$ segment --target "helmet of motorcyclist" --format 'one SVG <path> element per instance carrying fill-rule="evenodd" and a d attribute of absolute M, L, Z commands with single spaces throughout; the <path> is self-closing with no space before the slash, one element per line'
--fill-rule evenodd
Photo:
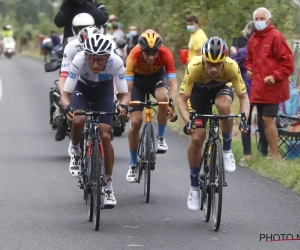
<path fill-rule="evenodd" d="M 95 21 L 93 17 L 90 14 L 86 13 L 80 13 L 73 18 L 72 23 L 72 31 L 74 36 L 77 35 L 82 28 L 95 25 Z"/>
<path fill-rule="evenodd" d="M 151 29 L 148 29 L 141 34 L 138 40 L 138 43 L 142 50 L 153 51 L 157 51 L 162 45 L 162 39 L 160 35 L 158 33 Z"/>
<path fill-rule="evenodd" d="M 80 32 L 78 34 L 78 39 L 81 45 L 83 46 L 86 39 L 88 37 L 93 34 L 101 34 L 100 30 L 96 27 L 92 26 L 87 26 L 89 27 L 86 27 L 80 30 Z"/>
<path fill-rule="evenodd" d="M 226 59 L 228 55 L 228 47 L 224 40 L 216 36 L 209 38 L 208 40 L 204 42 L 202 49 L 202 56 L 204 60 L 209 62 L 214 63 L 224 62 Z"/>

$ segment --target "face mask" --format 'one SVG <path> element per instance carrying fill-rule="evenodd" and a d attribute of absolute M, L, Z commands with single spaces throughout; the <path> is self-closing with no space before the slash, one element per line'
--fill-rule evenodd
<path fill-rule="evenodd" d="M 266 21 L 257 21 L 259 22 L 255 22 L 255 28 L 259 31 L 260 31 L 264 30 L 267 26 Z"/>
<path fill-rule="evenodd" d="M 128 34 L 127 32 L 126 37 L 128 40 L 131 36 L 131 34 L 129 33 Z"/>
<path fill-rule="evenodd" d="M 136 36 L 137 35 L 137 31 L 136 30 L 132 30 L 128 33 L 132 35 L 132 36 Z"/>
<path fill-rule="evenodd" d="M 187 30 L 190 32 L 194 32 L 195 30 L 195 26 L 191 25 L 187 25 Z"/>

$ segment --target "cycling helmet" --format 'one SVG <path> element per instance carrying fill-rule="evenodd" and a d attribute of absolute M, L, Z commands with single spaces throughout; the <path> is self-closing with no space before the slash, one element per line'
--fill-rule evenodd
<path fill-rule="evenodd" d="M 224 40 L 216 36 L 210 38 L 203 44 L 202 51 L 202 55 L 204 60 L 213 63 L 217 63 L 225 61 L 225 60 L 228 55 L 228 49 L 227 45 Z"/>
<path fill-rule="evenodd" d="M 86 39 L 88 37 L 93 34 L 101 34 L 100 30 L 96 27 L 92 26 L 88 26 L 90 27 L 86 27 L 82 29 L 81 30 L 78 34 L 78 39 L 81 45 L 83 46 L 84 42 Z"/>
<path fill-rule="evenodd" d="M 12 26 L 8 24 L 8 25 L 5 26 L 6 30 L 10 30 L 12 27 Z"/>
<path fill-rule="evenodd" d="M 139 36 L 138 43 L 142 50 L 159 50 L 159 49 L 162 45 L 162 39 L 160 35 L 156 32 L 153 30 L 150 29 L 145 31 Z"/>
<path fill-rule="evenodd" d="M 80 13 L 73 18 L 72 23 L 72 29 L 73 35 L 77 35 L 81 29 L 88 26 L 92 26 L 96 24 L 95 23 L 94 19 L 90 14 L 86 13 Z"/>
<path fill-rule="evenodd" d="M 88 36 L 84 43 L 84 51 L 89 54 L 96 55 L 110 55 L 112 50 L 112 43 L 111 39 L 107 36 L 102 34 L 92 34 Z"/>

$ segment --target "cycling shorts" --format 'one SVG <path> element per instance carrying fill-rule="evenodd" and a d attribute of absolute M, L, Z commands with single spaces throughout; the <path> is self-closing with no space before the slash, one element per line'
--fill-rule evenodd
<path fill-rule="evenodd" d="M 85 84 L 80 81 L 78 81 L 73 93 L 71 95 L 71 106 L 77 110 L 81 110 L 88 111 L 89 105 L 89 101 L 93 102 L 93 111 L 113 112 L 114 106 L 113 99 L 114 101 L 114 90 L 113 79 L 111 79 L 106 82 L 104 82 L 97 87 L 91 87 Z M 99 118 L 99 123 L 103 123 L 112 126 L 113 115 L 100 115 Z"/>

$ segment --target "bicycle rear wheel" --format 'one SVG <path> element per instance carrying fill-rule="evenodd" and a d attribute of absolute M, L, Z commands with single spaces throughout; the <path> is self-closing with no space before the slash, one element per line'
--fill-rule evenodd
<path fill-rule="evenodd" d="M 99 230 L 100 220 L 101 200 L 102 191 L 101 180 L 101 160 L 100 156 L 99 139 L 95 138 L 93 142 L 92 157 L 92 192 L 94 207 L 94 217 L 93 215 L 94 228 L 97 232 Z"/>
<path fill-rule="evenodd" d="M 201 167 L 201 171 L 199 175 L 199 184 L 201 192 L 201 205 L 200 209 L 204 211 L 204 219 L 206 223 L 210 220 L 211 210 L 211 196 L 210 187 L 209 172 L 211 160 L 211 147 L 207 147 L 207 152 L 204 151 L 204 155 L 203 166 Z"/>
<path fill-rule="evenodd" d="M 211 185 L 212 207 L 212 215 L 213 227 L 215 231 L 218 231 L 220 226 L 222 209 L 222 205 L 223 183 L 224 173 L 223 168 L 224 170 L 223 157 L 222 150 L 220 140 L 216 140 L 213 145 L 212 148 L 212 154 L 211 177 Z"/>
<path fill-rule="evenodd" d="M 145 161 L 144 168 L 145 166 L 144 173 L 144 193 L 146 201 L 146 203 L 149 203 L 150 197 L 150 192 L 151 174 L 151 167 L 152 163 L 151 152 L 152 139 L 151 134 L 151 125 L 150 123 L 146 123 L 145 126 L 146 126 L 145 141 L 145 151 L 144 149 L 145 157 Z"/>

